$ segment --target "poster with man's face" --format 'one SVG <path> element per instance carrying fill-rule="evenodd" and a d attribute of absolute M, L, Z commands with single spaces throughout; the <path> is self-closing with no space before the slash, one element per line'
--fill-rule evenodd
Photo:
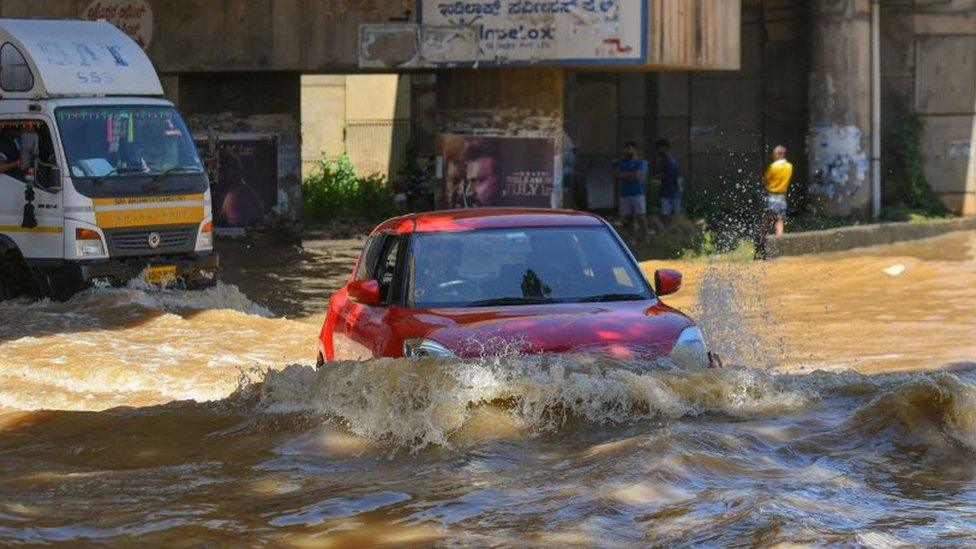
<path fill-rule="evenodd" d="M 468 136 L 453 134 L 442 134 L 438 139 L 448 207 L 457 208 L 502 206 L 517 207 L 552 207 L 554 188 L 557 184 L 555 160 L 555 143 L 553 139 L 545 138 Z"/>

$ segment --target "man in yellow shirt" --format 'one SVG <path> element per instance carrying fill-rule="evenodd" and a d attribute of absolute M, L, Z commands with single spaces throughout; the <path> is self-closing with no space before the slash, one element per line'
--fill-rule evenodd
<path fill-rule="evenodd" d="M 771 221 L 775 220 L 775 234 L 780 235 L 784 233 L 784 218 L 787 208 L 787 192 L 793 175 L 793 166 L 786 158 L 786 148 L 778 144 L 772 151 L 772 161 L 767 168 L 764 175 L 765 186 L 767 193 L 766 204 L 763 219 L 763 234 L 767 232 Z"/>

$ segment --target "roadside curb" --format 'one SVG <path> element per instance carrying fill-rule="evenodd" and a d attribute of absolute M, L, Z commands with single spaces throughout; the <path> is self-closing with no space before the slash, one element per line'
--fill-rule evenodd
<path fill-rule="evenodd" d="M 767 242 L 767 247 L 770 257 L 792 256 L 826 252 L 850 250 L 856 248 L 887 244 L 936 236 L 955 231 L 976 230 L 976 216 L 952 219 L 917 222 L 902 222 L 884 223 L 787 234 L 779 236 L 770 236 Z"/>

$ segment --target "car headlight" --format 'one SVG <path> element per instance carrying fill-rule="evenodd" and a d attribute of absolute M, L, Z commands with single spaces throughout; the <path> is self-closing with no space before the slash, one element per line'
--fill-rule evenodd
<path fill-rule="evenodd" d="M 709 367 L 710 363 L 709 354 L 705 340 L 701 331 L 698 327 L 693 326 L 684 329 L 679 336 L 668 358 L 680 366 L 703 367 Z"/>
<path fill-rule="evenodd" d="M 405 357 L 452 357 L 456 356 L 452 351 L 443 345 L 435 341 L 422 338 L 414 338 L 403 341 L 403 353 Z"/>

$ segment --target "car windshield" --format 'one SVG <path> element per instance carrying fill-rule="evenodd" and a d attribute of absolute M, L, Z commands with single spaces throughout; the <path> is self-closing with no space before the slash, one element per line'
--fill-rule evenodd
<path fill-rule="evenodd" d="M 56 110 L 56 119 L 72 177 L 104 178 L 123 177 L 128 174 L 159 174 L 177 172 L 190 172 L 201 173 L 203 169 L 190 135 L 176 109 L 166 106 L 129 106 L 104 107 L 61 107 Z"/>
<path fill-rule="evenodd" d="M 549 303 L 645 300 L 651 297 L 649 288 L 638 268 L 617 239 L 605 227 L 562 227 L 550 228 L 499 229 L 436 233 L 418 233 L 413 240 L 408 275 L 408 306 L 420 308 L 445 307 L 468 307 Z"/>

